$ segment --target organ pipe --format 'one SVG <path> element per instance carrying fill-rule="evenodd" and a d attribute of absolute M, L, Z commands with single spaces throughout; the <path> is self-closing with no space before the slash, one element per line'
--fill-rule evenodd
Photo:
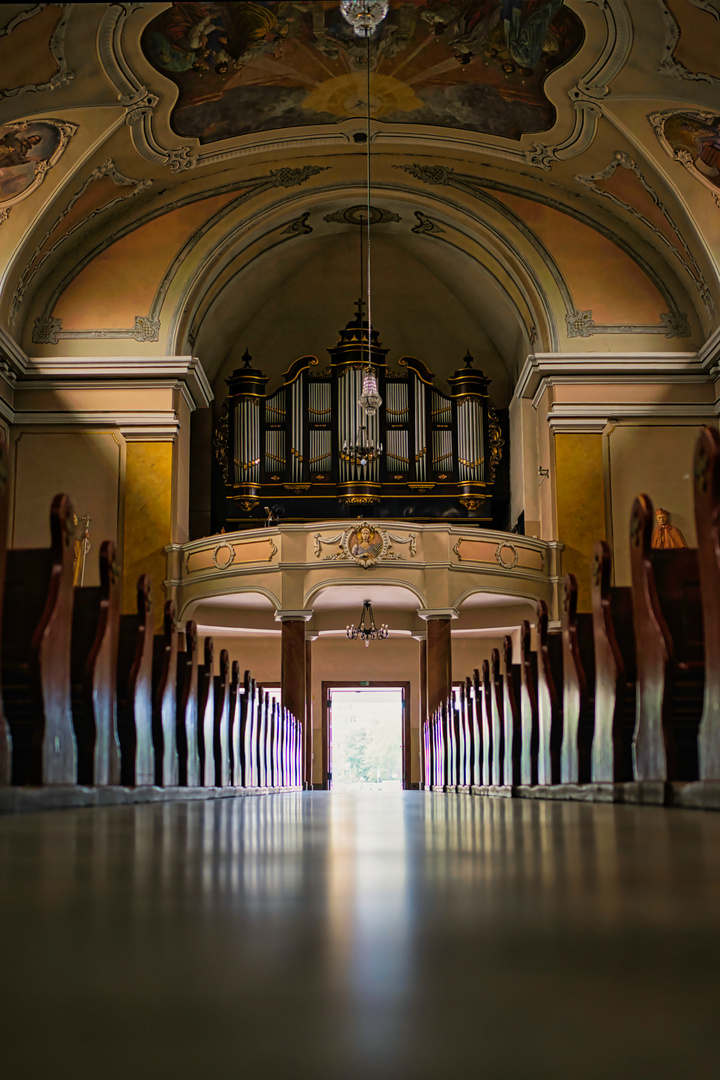
<path fill-rule="evenodd" d="M 359 314 L 340 333 L 340 340 L 330 352 L 331 366 L 321 373 L 316 357 L 306 356 L 294 362 L 284 374 L 284 384 L 269 395 L 265 392 L 268 379 L 252 365 L 248 352 L 243 358 L 245 364 L 228 379 L 230 392 L 226 408 L 227 432 L 224 442 L 216 436 L 216 451 L 226 455 L 229 496 L 247 510 L 264 498 L 311 497 L 314 483 L 322 484 L 331 498 L 334 484 L 337 498 L 356 505 L 366 501 L 370 507 L 384 497 L 385 485 L 392 485 L 394 498 L 406 486 L 408 499 L 412 490 L 462 500 L 469 508 L 489 495 L 501 443 L 488 396 L 488 381 L 468 354 L 465 367 L 449 379 L 450 395 L 433 386 L 433 375 L 421 360 L 404 356 L 397 371 L 389 371 L 375 329 L 369 343 L 367 323 Z M 374 366 L 383 403 L 370 418 L 358 406 L 366 363 Z M 385 445 L 384 453 L 360 465 L 340 454 L 344 442 L 354 446 L 362 440 L 369 446 Z"/>

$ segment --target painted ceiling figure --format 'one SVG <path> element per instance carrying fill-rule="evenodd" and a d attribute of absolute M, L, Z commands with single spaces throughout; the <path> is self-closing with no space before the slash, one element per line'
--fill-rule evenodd
<path fill-rule="evenodd" d="M 669 512 L 662 508 L 658 508 L 655 512 L 657 527 L 652 534 L 651 543 L 651 547 L 655 549 L 687 548 L 687 544 L 682 533 L 675 527 L 669 523 Z"/>
<path fill-rule="evenodd" d="M 37 134 L 23 135 L 21 131 L 10 131 L 0 138 L 0 169 L 29 163 L 31 150 L 42 141 L 41 136 Z"/>
<path fill-rule="evenodd" d="M 530 3 L 525 0 L 502 0 L 502 14 L 508 51 L 517 64 L 532 69 L 538 64 L 545 49 L 551 22 L 554 16 L 563 4 L 563 0 L 541 0 L 537 3 Z"/>

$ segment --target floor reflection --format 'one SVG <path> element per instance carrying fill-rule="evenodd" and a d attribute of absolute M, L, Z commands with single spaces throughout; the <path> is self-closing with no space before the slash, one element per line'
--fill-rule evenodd
<path fill-rule="evenodd" d="M 4 928 L 2 1009 L 7 1076 L 84 1076 L 102 1060 L 102 1077 L 186 1075 L 215 1068 L 284 1077 L 308 1067 L 320 1076 L 413 1075 L 434 1078 L 461 1067 L 503 1078 L 535 1072 L 552 1077 L 574 1076 L 580 1063 L 589 1078 L 636 1073 L 716 1075 L 716 964 L 720 956 L 720 815 L 700 812 L 407 793 L 378 795 L 312 793 L 28 815 L 0 820 L 0 916 Z"/>

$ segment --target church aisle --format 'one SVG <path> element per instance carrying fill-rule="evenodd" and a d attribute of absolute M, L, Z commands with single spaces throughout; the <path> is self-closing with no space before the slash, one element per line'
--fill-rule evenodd
<path fill-rule="evenodd" d="M 348 1080 L 369 1076 L 444 1078 L 454 1073 L 492 1078 L 629 1077 L 717 1076 L 720 942 L 720 815 L 701 812 L 408 793 L 377 795 L 320 793 L 35 814 L 0 820 L 0 915 L 2 930 L 0 1061 L 5 1078 L 263 1077 L 320 1076 Z"/>

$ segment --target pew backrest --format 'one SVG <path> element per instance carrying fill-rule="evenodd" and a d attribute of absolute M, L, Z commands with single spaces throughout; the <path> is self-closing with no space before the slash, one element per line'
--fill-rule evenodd
<path fill-rule="evenodd" d="M 200 782 L 201 786 L 211 787 L 215 785 L 214 734 L 215 720 L 214 697 L 214 643 L 212 637 L 206 636 L 204 640 L 203 661 L 199 666 L 198 689 L 198 743 Z"/>
<path fill-rule="evenodd" d="M 636 718 L 636 672 L 633 621 L 632 590 L 628 587 L 612 586 L 612 558 L 609 545 L 603 540 L 595 545 L 592 579 L 592 609 L 595 674 L 594 681 L 594 728 L 591 757 L 591 777 L 594 782 L 627 782 L 633 779 L 632 743 Z"/>
<path fill-rule="evenodd" d="M 200 772 L 198 742 L 198 645 L 197 624 L 192 620 L 188 620 L 185 629 L 185 651 L 178 654 L 178 696 L 176 742 L 178 753 L 178 783 L 182 786 L 198 786 L 200 782 Z"/>
<path fill-rule="evenodd" d="M 521 622 L 520 649 L 521 693 L 521 725 L 522 729 L 521 748 L 521 784 L 526 785 L 538 785 L 538 759 L 539 737 L 537 683 L 537 655 L 531 648 L 531 628 L 528 619 Z"/>
<path fill-rule="evenodd" d="M 7 438 L 4 429 L 0 428 L 0 617 L 2 616 L 7 556 L 8 526 L 8 489 L 9 467 Z M 12 737 L 9 723 L 5 714 L 2 693 L 0 689 L 0 787 L 10 785 L 12 777 Z M 0 644 L 0 671 L 1 667 L 1 642 Z"/>
<path fill-rule="evenodd" d="M 75 784 L 77 775 L 77 754 L 71 707 L 71 640 L 74 597 L 73 580 L 73 508 L 67 495 L 54 496 L 50 512 L 51 543 L 49 549 L 9 550 L 7 557 L 2 633 L 2 662 L 5 714 L 10 725 L 13 744 L 12 780 L 13 784 Z"/>
<path fill-rule="evenodd" d="M 154 637 L 153 676 L 153 741 L 155 760 L 155 783 L 159 786 L 176 786 L 179 781 L 179 770 L 177 746 L 177 683 L 178 637 L 175 621 L 175 606 L 173 600 L 167 600 L 163 614 L 163 633 Z"/>
<path fill-rule="evenodd" d="M 543 600 L 538 600 L 536 607 L 537 637 L 537 698 L 538 720 L 538 783 L 543 785 L 560 783 L 560 763 L 563 725 L 562 704 L 562 639 L 558 634 L 549 634 L 549 617 L 547 605 Z"/>
<path fill-rule="evenodd" d="M 144 574 L 139 577 L 136 588 L 136 614 L 125 614 L 120 617 L 117 676 L 118 731 L 121 750 L 121 783 L 127 786 L 153 785 L 155 781 L 154 751 L 152 733 L 152 690 L 153 640 L 153 603 L 150 577 Z"/>
<path fill-rule="evenodd" d="M 229 655 L 227 649 L 222 649 L 220 653 L 219 674 L 215 676 L 214 725 L 214 757 L 215 771 L 214 782 L 216 787 L 227 787 L 230 782 L 230 665 Z"/>
<path fill-rule="evenodd" d="M 655 517 L 651 500 L 641 494 L 634 502 L 631 520 L 631 564 L 635 637 L 637 649 L 637 718 L 634 741 L 635 776 L 640 780 L 692 780 L 697 778 L 697 733 L 702 707 L 704 672 L 698 560 L 696 549 L 652 550 L 651 539 Z"/>
<path fill-rule="evenodd" d="M 588 783 L 591 778 L 591 756 L 594 727 L 594 660 L 592 615 L 577 612 L 578 596 L 577 580 L 573 574 L 567 574 L 564 581 L 561 627 L 563 655 L 563 727 L 561 761 L 561 779 L 563 783 Z"/>
<path fill-rule="evenodd" d="M 699 776 L 701 780 L 720 780 L 720 433 L 714 428 L 707 426 L 702 429 L 695 448 L 694 467 L 694 501 L 698 546 L 699 569 L 702 587 L 705 661 L 705 683 L 703 709 L 698 736 Z"/>
<path fill-rule="evenodd" d="M 505 726 L 505 783 L 514 786 L 521 784 L 522 731 L 521 708 L 521 674 L 519 665 L 513 663 L 512 637 L 505 635 L 503 639 L 502 657 L 503 675 L 503 695 Z"/>
<path fill-rule="evenodd" d="M 504 692 L 499 649 L 493 648 L 491 652 L 490 665 L 491 693 L 491 701 L 494 737 L 493 744 L 493 772 L 494 782 L 500 786 L 508 783 L 505 777 L 505 758 L 506 754 L 505 739 L 506 739 L 504 713 Z"/>
<path fill-rule="evenodd" d="M 78 754 L 78 783 L 89 785 L 116 785 L 120 783 L 120 747 L 117 731 L 117 668 L 120 600 L 120 576 L 115 543 L 106 540 L 101 546 L 99 557 L 100 586 L 75 588 L 71 652 L 72 706 Z"/>

